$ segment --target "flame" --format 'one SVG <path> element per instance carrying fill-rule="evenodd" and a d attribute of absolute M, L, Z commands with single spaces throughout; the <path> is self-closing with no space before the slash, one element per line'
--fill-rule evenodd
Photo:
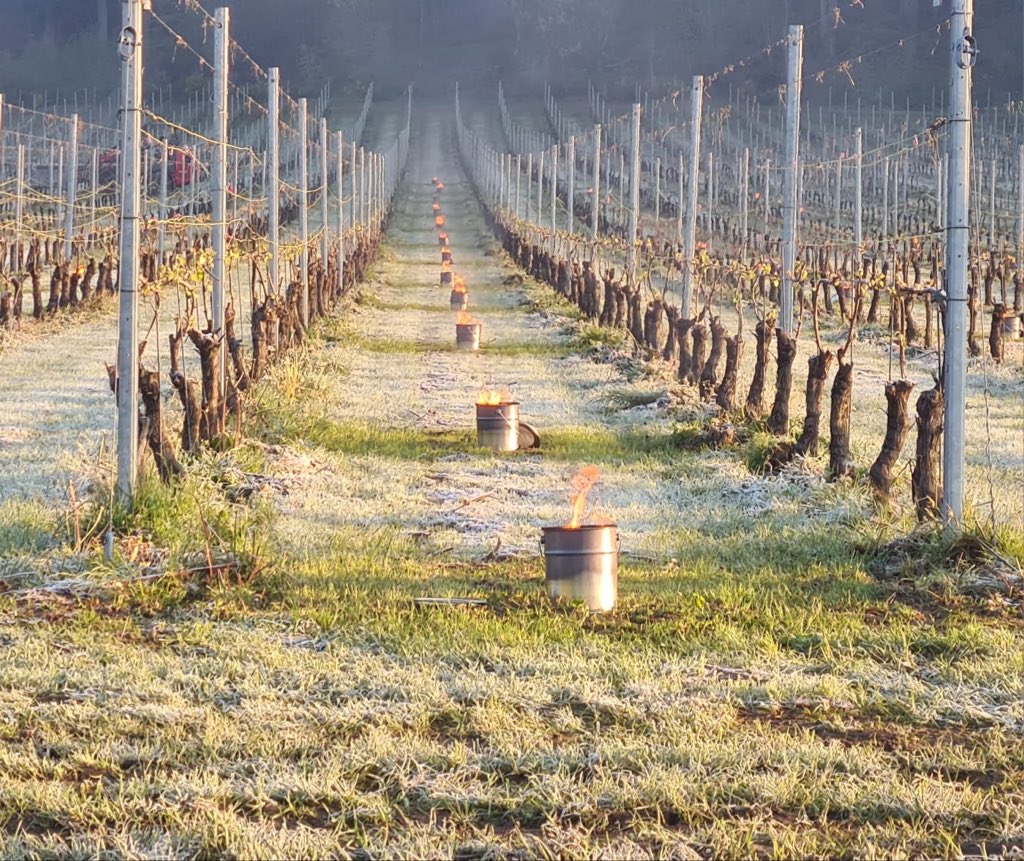
<path fill-rule="evenodd" d="M 438 191 L 443 190 L 445 187 L 443 183 L 439 182 L 435 184 Z"/>
<path fill-rule="evenodd" d="M 438 213 L 441 211 L 441 207 L 440 203 L 434 203 L 432 206 L 432 210 L 436 213 Z"/>
<path fill-rule="evenodd" d="M 440 240 L 447 242 L 448 236 L 446 232 L 442 231 L 438 234 Z"/>
<path fill-rule="evenodd" d="M 498 406 L 510 402 L 511 398 L 507 390 L 486 389 L 479 392 L 477 400 L 477 405 Z"/>
<path fill-rule="evenodd" d="M 571 499 L 572 512 L 571 521 L 567 524 L 567 528 L 574 529 L 579 528 L 588 494 L 600 476 L 600 472 L 596 467 L 586 466 L 570 481 L 573 491 Z"/>
<path fill-rule="evenodd" d="M 464 311 L 459 311 L 457 315 L 457 325 L 478 325 L 480 322 Z"/>
<path fill-rule="evenodd" d="M 441 264 L 441 271 L 446 272 L 451 270 L 451 261 L 443 261 Z"/>
<path fill-rule="evenodd" d="M 454 283 L 453 290 L 458 293 L 468 293 L 467 288 L 464 279 L 460 276 L 456 275 L 454 278 Z"/>
<path fill-rule="evenodd" d="M 445 226 L 445 218 L 442 214 L 435 217 L 435 226 L 440 228 Z"/>

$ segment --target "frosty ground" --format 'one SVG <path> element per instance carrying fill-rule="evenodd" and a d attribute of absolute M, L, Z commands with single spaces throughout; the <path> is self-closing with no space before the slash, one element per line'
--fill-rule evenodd
<path fill-rule="evenodd" d="M 146 481 L 136 516 L 116 515 L 120 538 L 114 565 L 101 561 L 102 504 L 58 511 L 28 493 L 12 494 L 0 538 L 0 855 L 459 857 L 779 857 L 991 854 L 1024 843 L 1024 655 L 1019 606 L 1011 596 L 967 589 L 976 569 L 953 562 L 926 536 L 902 555 L 882 547 L 911 528 L 903 507 L 881 512 L 861 485 L 829 485 L 815 462 L 775 479 L 750 474 L 742 451 L 684 451 L 670 430 L 697 407 L 672 397 L 664 376 L 616 352 L 614 338 L 594 332 L 502 260 L 456 161 L 447 113 L 421 120 L 383 261 L 347 311 L 318 329 L 308 352 L 279 367 L 252 400 L 250 440 L 232 455 L 207 455 L 177 492 Z M 624 534 L 620 608 L 604 617 L 548 604 L 537 549 L 539 527 L 566 519 L 569 477 L 585 462 L 603 469 L 590 516 L 615 520 Z M 543 438 L 541 451 L 497 458 L 472 444 L 473 401 L 480 387 L 509 388 Z M 454 323 L 437 280 L 438 249 L 430 209 L 433 175 L 445 179 L 444 207 L 455 258 L 485 332 L 479 356 L 454 351 Z M 419 608 L 415 597 L 481 597 L 479 608 Z M 858 424 L 859 461 L 882 437 Z M 69 472 L 88 476 L 88 464 L 71 460 Z M 976 568 L 1002 563 L 978 551 Z M 1006 409 L 1008 434 L 1017 428 L 1011 403 Z M 1012 535 L 1002 554 L 1022 553 Z"/>

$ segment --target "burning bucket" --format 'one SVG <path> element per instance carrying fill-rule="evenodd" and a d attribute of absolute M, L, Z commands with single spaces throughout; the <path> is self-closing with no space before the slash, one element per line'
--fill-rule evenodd
<path fill-rule="evenodd" d="M 468 294 L 465 290 L 461 291 L 452 288 L 450 295 L 450 307 L 452 311 L 465 311 L 468 306 Z"/>
<path fill-rule="evenodd" d="M 458 322 L 456 324 L 456 347 L 458 351 L 470 351 L 475 352 L 479 350 L 482 326 L 481 322 L 473 320 L 463 313 L 460 313 Z"/>
<path fill-rule="evenodd" d="M 443 247 L 447 246 L 448 242 L 448 236 L 446 232 L 442 232 L 438 234 L 439 245 L 443 248 Z"/>
<path fill-rule="evenodd" d="M 451 249 L 446 246 L 442 246 L 441 251 L 441 259 L 442 263 L 447 263 L 451 264 L 453 261 L 453 257 Z"/>
<path fill-rule="evenodd" d="M 616 524 L 603 525 L 559 526 L 542 528 L 541 546 L 545 561 L 545 577 L 549 598 L 585 602 L 591 612 L 606 612 L 613 609 L 617 601 L 619 538 Z"/>
<path fill-rule="evenodd" d="M 503 401 L 499 403 L 476 403 L 476 421 L 478 445 L 490 449 L 495 452 L 514 452 L 520 447 L 519 436 L 519 402 Z"/>
<path fill-rule="evenodd" d="M 614 608 L 617 598 L 619 538 L 616 524 L 581 524 L 588 494 L 601 475 L 596 468 L 589 466 L 583 468 L 572 480 L 572 516 L 568 525 L 542 528 L 541 548 L 545 559 L 545 576 L 550 598 L 585 602 L 592 612 L 606 612 Z"/>

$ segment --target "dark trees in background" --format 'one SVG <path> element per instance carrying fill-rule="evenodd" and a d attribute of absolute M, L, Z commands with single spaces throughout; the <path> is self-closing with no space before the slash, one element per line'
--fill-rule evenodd
<path fill-rule="evenodd" d="M 448 88 L 455 79 L 489 88 L 499 79 L 530 92 L 548 79 L 578 93 L 591 79 L 612 96 L 628 97 L 638 81 L 656 92 L 756 54 L 783 36 L 787 23 L 807 24 L 806 69 L 825 69 L 905 39 L 904 48 L 887 50 L 882 61 L 853 62 L 854 93 L 868 95 L 897 81 L 917 106 L 945 81 L 947 33 L 934 29 L 949 13 L 949 0 L 936 10 L 930 0 L 863 0 L 862 6 L 841 0 L 433 0 L 210 0 L 204 4 L 211 12 L 221 1 L 232 7 L 234 36 L 262 66 L 278 65 L 294 92 L 315 92 L 327 78 L 356 90 L 372 78 L 385 90 L 415 79 L 425 88 Z M 0 30 L 0 80 L 3 90 L 59 88 L 117 84 L 117 65 L 95 62 L 104 50 L 111 53 L 121 14 L 120 0 L 3 0 L 3 26 Z M 1024 76 L 1020 46 L 1024 26 L 1024 0 L 987 0 L 978 7 L 977 37 L 983 50 L 975 81 L 979 100 L 1021 95 Z M 200 77 L 196 62 L 155 28 L 146 69 L 154 85 Z M 782 78 L 783 51 L 758 57 L 729 78 L 734 85 L 768 98 Z M 154 0 L 159 14 L 198 47 L 209 47 L 197 17 L 173 0 Z M 829 82 L 840 92 L 852 84 L 838 72 L 807 86 L 808 98 L 826 95 Z M 66 63 L 54 48 L 65 46 Z"/>

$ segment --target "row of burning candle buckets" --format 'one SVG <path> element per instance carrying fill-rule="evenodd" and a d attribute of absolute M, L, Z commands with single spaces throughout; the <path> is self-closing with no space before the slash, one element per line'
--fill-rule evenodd
<path fill-rule="evenodd" d="M 614 608 L 617 599 L 619 538 L 616 524 L 581 524 L 588 494 L 599 477 L 598 469 L 587 466 L 572 479 L 572 516 L 568 524 L 542 528 L 541 547 L 545 560 L 545 575 L 549 595 L 552 599 L 583 602 L 593 612 L 605 612 Z M 520 405 L 505 392 L 488 391 L 481 394 L 476 405 L 476 423 L 478 444 L 497 452 L 511 452 L 526 448 L 538 448 L 541 440 L 535 430 L 520 419 Z M 435 177 L 432 181 L 434 186 L 433 214 L 441 252 L 440 286 L 450 290 L 449 301 L 451 310 L 456 313 L 456 349 L 476 353 L 480 350 L 482 323 L 468 314 L 469 296 L 465 281 L 453 271 L 453 259 L 441 203 L 444 184 Z"/>

